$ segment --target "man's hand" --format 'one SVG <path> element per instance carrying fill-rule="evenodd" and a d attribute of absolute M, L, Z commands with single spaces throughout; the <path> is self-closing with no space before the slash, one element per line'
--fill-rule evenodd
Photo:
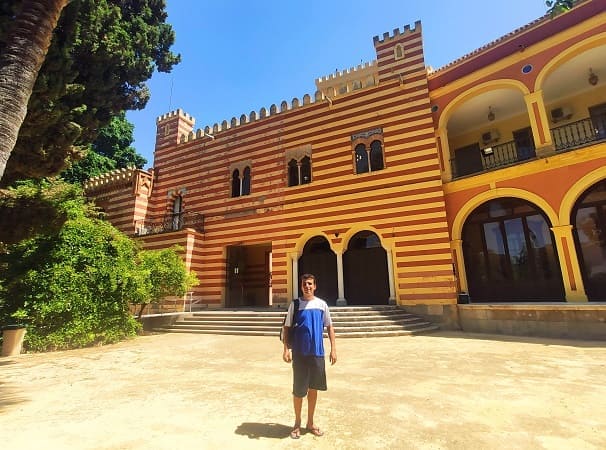
<path fill-rule="evenodd" d="M 331 365 L 334 365 L 337 361 L 337 357 L 336 350 L 332 348 L 330 354 L 329 359 L 331 363 Z"/>
<path fill-rule="evenodd" d="M 290 363 L 292 361 L 292 357 L 291 352 L 285 345 L 283 353 L 283 359 L 286 363 Z"/>

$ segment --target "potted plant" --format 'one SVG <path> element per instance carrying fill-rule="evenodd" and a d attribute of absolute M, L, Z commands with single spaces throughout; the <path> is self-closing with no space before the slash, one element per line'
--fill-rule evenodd
<path fill-rule="evenodd" d="M 2 356 L 12 356 L 19 355 L 21 352 L 26 329 L 24 325 L 20 324 L 11 324 L 2 327 L 2 334 L 3 338 L 2 347 Z"/>

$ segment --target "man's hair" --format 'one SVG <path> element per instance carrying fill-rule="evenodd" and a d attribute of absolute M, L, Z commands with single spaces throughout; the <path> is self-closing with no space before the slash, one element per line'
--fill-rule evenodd
<path fill-rule="evenodd" d="M 312 279 L 317 286 L 317 280 L 314 274 L 306 273 L 304 274 L 300 276 L 300 281 L 302 284 L 305 280 Z"/>

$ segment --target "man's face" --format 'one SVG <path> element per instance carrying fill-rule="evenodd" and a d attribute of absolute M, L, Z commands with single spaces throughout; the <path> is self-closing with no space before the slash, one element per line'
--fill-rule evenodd
<path fill-rule="evenodd" d="M 301 285 L 301 289 L 303 293 L 303 297 L 306 299 L 310 299 L 314 297 L 314 295 L 316 288 L 315 280 L 310 278 L 302 280 Z"/>

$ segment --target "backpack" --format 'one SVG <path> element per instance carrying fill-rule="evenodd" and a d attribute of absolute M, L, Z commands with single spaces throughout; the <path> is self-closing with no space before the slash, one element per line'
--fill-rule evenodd
<path fill-rule="evenodd" d="M 299 310 L 299 298 L 293 300 L 294 305 L 292 326 L 291 326 L 289 331 L 288 336 L 287 348 L 291 349 L 294 339 L 294 329 L 297 325 L 297 317 Z M 284 328 L 286 319 L 286 315 L 285 315 L 282 323 L 282 327 L 280 329 L 280 341 L 284 343 Z"/>

